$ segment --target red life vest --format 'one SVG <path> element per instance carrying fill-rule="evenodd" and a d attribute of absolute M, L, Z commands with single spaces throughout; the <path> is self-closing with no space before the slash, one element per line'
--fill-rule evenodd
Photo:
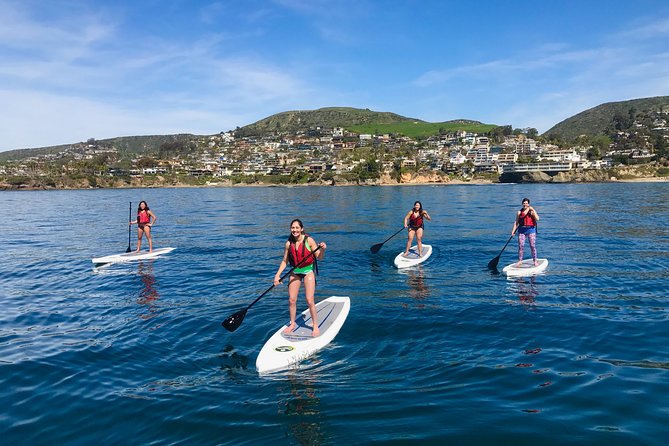
<path fill-rule="evenodd" d="M 524 227 L 532 226 L 532 227 L 536 225 L 533 216 L 530 215 L 530 211 L 528 211 L 523 217 L 522 214 L 522 209 L 521 211 L 521 215 L 519 215 L 518 220 L 518 225 L 521 226 L 526 226 Z"/>
<path fill-rule="evenodd" d="M 315 260 L 315 255 L 311 256 L 311 251 L 305 246 L 310 235 L 305 234 L 300 249 L 296 248 L 296 243 L 291 241 L 290 236 L 289 238 L 290 244 L 288 252 L 288 259 L 292 267 L 297 267 L 302 268 L 312 264 Z M 309 259 L 303 260 L 308 257 Z"/>
<path fill-rule="evenodd" d="M 137 215 L 137 223 L 140 224 L 146 224 L 150 223 L 150 216 L 147 211 L 139 211 Z"/>
<path fill-rule="evenodd" d="M 422 228 L 424 225 L 422 212 L 417 217 L 415 216 L 413 210 L 409 218 L 409 227 L 412 228 Z"/>

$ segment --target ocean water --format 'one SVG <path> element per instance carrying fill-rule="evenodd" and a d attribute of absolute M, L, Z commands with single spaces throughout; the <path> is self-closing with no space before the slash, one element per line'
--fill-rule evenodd
<path fill-rule="evenodd" d="M 3 445 L 169 444 L 300 445 L 379 444 L 528 445 L 665 445 L 669 439 L 669 303 L 669 186 L 665 183 L 613 183 L 609 184 L 356 187 L 296 187 L 137 189 L 0 193 L 1 250 L 0 277 L 0 429 Z M 300 217 L 312 237 L 329 245 L 318 279 L 317 300 L 333 295 L 351 296 L 351 314 L 334 342 L 297 368 L 261 377 L 255 371 L 255 358 L 265 340 L 288 319 L 286 286 L 276 287 L 250 309 L 238 331 L 226 332 L 220 322 L 249 304 L 271 285 L 293 217 Z M 538 242 L 539 257 L 550 259 L 545 275 L 510 280 L 485 268 L 508 240 L 516 211 L 526 195 L 540 215 Z M 176 251 L 157 259 L 94 269 L 90 258 L 124 252 L 128 244 L 128 204 L 146 200 L 159 219 L 154 229 L 154 247 L 176 246 Z M 421 200 L 434 220 L 426 224 L 425 242 L 434 245 L 433 257 L 418 267 L 397 271 L 391 263 L 405 244 L 404 232 L 388 241 L 377 255 L 368 249 L 396 232 L 414 200 Z M 516 259 L 515 239 L 501 255 L 500 268 Z M 301 292 L 297 311 L 307 308 Z"/>

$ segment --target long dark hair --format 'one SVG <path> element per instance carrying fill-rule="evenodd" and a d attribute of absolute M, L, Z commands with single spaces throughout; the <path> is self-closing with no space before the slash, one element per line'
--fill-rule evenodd
<path fill-rule="evenodd" d="M 146 201 L 143 200 L 139 202 L 137 210 L 137 214 L 138 214 L 142 211 L 141 206 L 142 202 L 143 204 L 144 202 L 145 208 L 144 210 L 148 212 L 150 210 L 148 205 Z"/>
<path fill-rule="evenodd" d="M 424 211 L 423 212 L 422 203 L 420 201 L 416 201 L 413 206 L 412 209 L 412 211 L 414 211 L 415 205 L 418 204 L 419 204 L 419 211 L 418 209 L 419 215 L 422 215 Z"/>
<path fill-rule="evenodd" d="M 302 231 L 301 230 L 301 234 L 304 234 L 304 226 L 301 220 L 299 219 L 295 219 L 291 221 L 290 226 L 291 228 L 294 223 L 298 223 Z M 293 243 L 295 243 L 298 241 L 296 240 L 291 231 L 291 233 L 289 237 L 289 241 Z"/>

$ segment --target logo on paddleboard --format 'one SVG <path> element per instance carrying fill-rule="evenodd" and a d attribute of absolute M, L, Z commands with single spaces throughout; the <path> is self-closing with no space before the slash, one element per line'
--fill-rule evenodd
<path fill-rule="evenodd" d="M 275 351 L 282 352 L 288 352 L 294 350 L 294 347 L 290 346 L 279 346 L 275 348 Z"/>

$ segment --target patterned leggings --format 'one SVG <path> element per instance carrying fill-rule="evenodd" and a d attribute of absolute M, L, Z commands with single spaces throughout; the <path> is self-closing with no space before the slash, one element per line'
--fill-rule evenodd
<path fill-rule="evenodd" d="M 525 239 L 528 237 L 531 250 L 533 260 L 537 260 L 536 239 L 536 232 L 531 233 L 527 234 L 518 233 L 518 257 L 519 261 L 523 261 L 524 251 Z"/>

